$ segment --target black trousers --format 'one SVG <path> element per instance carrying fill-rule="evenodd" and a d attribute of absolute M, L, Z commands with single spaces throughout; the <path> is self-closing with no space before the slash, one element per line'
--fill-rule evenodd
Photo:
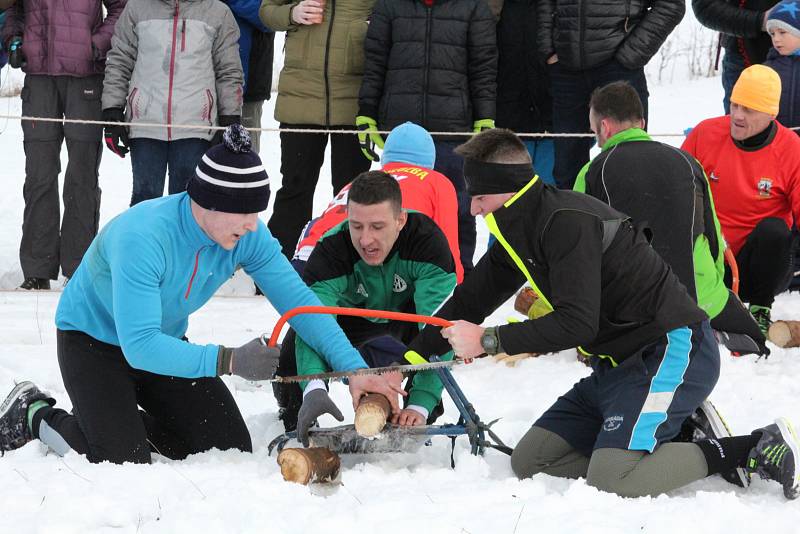
<path fill-rule="evenodd" d="M 305 224 L 312 218 L 314 194 L 328 141 L 328 134 L 316 133 L 292 133 L 282 132 L 280 136 L 281 142 L 281 163 L 282 185 L 276 196 L 272 215 L 267 227 L 281 244 L 283 255 L 291 259 L 300 234 Z M 343 187 L 361 173 L 369 170 L 371 162 L 363 157 L 356 134 L 330 134 L 331 144 L 331 171 L 334 196 Z M 325 128 L 318 125 L 303 125 L 282 123 L 281 128 L 305 128 L 312 129 Z M 333 129 L 353 129 L 354 125 L 329 127 Z"/>
<path fill-rule="evenodd" d="M 60 268 L 65 277 L 72 277 L 98 230 L 101 192 L 97 181 L 102 152 L 102 126 L 97 125 L 33 121 L 22 121 L 24 153 L 26 157 L 23 196 L 25 204 L 20 247 L 20 263 L 25 277 L 56 279 Z M 100 120 L 102 115 L 101 104 L 102 74 L 79 78 L 67 76 L 27 75 L 21 95 L 23 115 L 53 118 Z M 64 176 L 63 197 L 64 212 L 61 218 L 58 180 L 61 169 L 61 146 L 66 139 L 68 161 Z"/>
<path fill-rule="evenodd" d="M 757 224 L 736 256 L 740 280 L 739 295 L 741 300 L 752 305 L 771 307 L 775 296 L 787 289 L 793 275 L 793 263 L 794 241 L 790 230 L 781 218 L 766 218 Z M 731 287 L 731 272 L 726 270 L 725 284 Z"/>
<path fill-rule="evenodd" d="M 33 423 L 34 435 L 58 451 L 65 444 L 91 461 L 150 463 L 152 451 L 176 460 L 213 448 L 252 451 L 251 438 L 233 397 L 220 378 L 181 378 L 155 374 L 131 368 L 119 347 L 103 343 L 81 332 L 58 330 L 57 335 L 57 354 L 63 380 L 73 406 L 72 415 L 58 408 L 43 408 L 37 411 Z"/>

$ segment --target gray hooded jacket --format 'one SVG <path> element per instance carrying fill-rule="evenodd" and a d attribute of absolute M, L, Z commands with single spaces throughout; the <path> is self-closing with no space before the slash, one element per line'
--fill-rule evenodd
<path fill-rule="evenodd" d="M 193 138 L 211 139 L 214 131 L 207 128 L 217 124 L 218 115 L 241 115 L 243 74 L 238 49 L 239 29 L 228 6 L 216 0 L 130 0 L 116 25 L 106 64 L 102 108 L 125 108 L 127 120 L 133 123 L 197 124 L 199 129 L 186 129 L 132 125 L 129 137 L 143 137 L 162 140 Z"/>

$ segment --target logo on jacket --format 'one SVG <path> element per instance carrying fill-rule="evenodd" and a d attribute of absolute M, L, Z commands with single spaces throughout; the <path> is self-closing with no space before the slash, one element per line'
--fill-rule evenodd
<path fill-rule="evenodd" d="M 395 273 L 393 283 L 393 292 L 398 293 L 405 291 L 407 288 L 407 284 L 405 280 Z"/>
<path fill-rule="evenodd" d="M 720 181 L 719 180 L 718 174 L 717 176 L 716 173 L 712 171 L 709 176 L 709 180 L 716 182 Z"/>
<path fill-rule="evenodd" d="M 624 416 L 616 415 L 615 416 L 611 416 L 605 419 L 604 423 L 601 430 L 609 432 L 614 431 L 620 428 L 624 420 Z"/>
<path fill-rule="evenodd" d="M 757 186 L 758 192 L 760 197 L 771 197 L 771 189 L 773 184 L 772 179 L 766 177 L 762 177 L 758 182 Z"/>
<path fill-rule="evenodd" d="M 369 298 L 369 296 L 363 284 L 361 283 L 360 282 L 357 288 L 356 293 L 361 295 L 365 298 Z"/>
<path fill-rule="evenodd" d="M 84 89 L 83 92 L 84 96 L 87 97 L 93 97 L 95 94 L 95 90 L 93 89 Z"/>

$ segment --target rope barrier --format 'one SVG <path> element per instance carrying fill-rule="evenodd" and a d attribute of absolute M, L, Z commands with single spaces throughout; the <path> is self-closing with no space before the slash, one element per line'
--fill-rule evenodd
<path fill-rule="evenodd" d="M 64 124 L 72 124 L 113 125 L 134 126 L 142 128 L 166 128 L 196 130 L 225 130 L 225 126 L 213 126 L 206 124 L 192 125 L 182 124 L 130 122 L 113 122 L 98 120 L 70 119 L 63 118 L 39 117 L 0 114 L 0 119 L 7 119 L 25 121 L 31 121 L 52 122 Z M 249 131 L 277 133 L 283 132 L 296 133 L 343 134 L 353 134 L 364 133 L 364 131 L 356 129 L 304 128 L 273 128 L 248 128 Z M 517 133 L 518 137 L 541 138 L 595 138 L 594 133 L 556 133 L 547 131 L 532 133 Z M 430 131 L 431 136 L 474 136 L 475 132 L 444 132 Z M 650 137 L 684 137 L 685 133 L 650 133 Z M 369 132 L 388 135 L 391 131 L 379 130 Z"/>
<path fill-rule="evenodd" d="M 109 125 L 135 126 L 142 128 L 165 128 L 195 130 L 225 130 L 226 126 L 215 126 L 204 124 L 193 125 L 164 123 L 118 122 L 97 120 L 23 116 L 0 114 L 0 119 L 7 119 L 25 121 L 31 121 L 52 122 L 64 124 L 88 124 L 104 126 Z M 365 133 L 365 131 L 356 129 L 302 128 L 276 128 L 248 128 L 249 131 L 277 133 L 283 132 L 296 133 L 345 134 L 354 134 Z M 518 137 L 545 138 L 595 138 L 595 133 L 558 133 L 545 131 L 533 133 L 516 133 Z M 431 136 L 474 136 L 475 132 L 444 132 L 430 131 Z M 648 132 L 649 136 L 662 138 L 673 137 L 685 137 L 686 133 L 655 133 Z M 387 135 L 392 131 L 380 130 L 373 130 L 368 133 L 377 133 Z M 800 127 L 791 127 L 790 130 L 798 130 Z"/>

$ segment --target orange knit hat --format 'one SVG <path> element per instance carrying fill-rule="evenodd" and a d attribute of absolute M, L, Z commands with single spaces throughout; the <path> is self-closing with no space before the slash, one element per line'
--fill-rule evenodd
<path fill-rule="evenodd" d="M 778 115 L 781 92 L 781 81 L 777 72 L 768 66 L 757 64 L 749 67 L 742 71 L 740 76 L 733 89 L 730 101 L 745 107 L 772 115 Z"/>

